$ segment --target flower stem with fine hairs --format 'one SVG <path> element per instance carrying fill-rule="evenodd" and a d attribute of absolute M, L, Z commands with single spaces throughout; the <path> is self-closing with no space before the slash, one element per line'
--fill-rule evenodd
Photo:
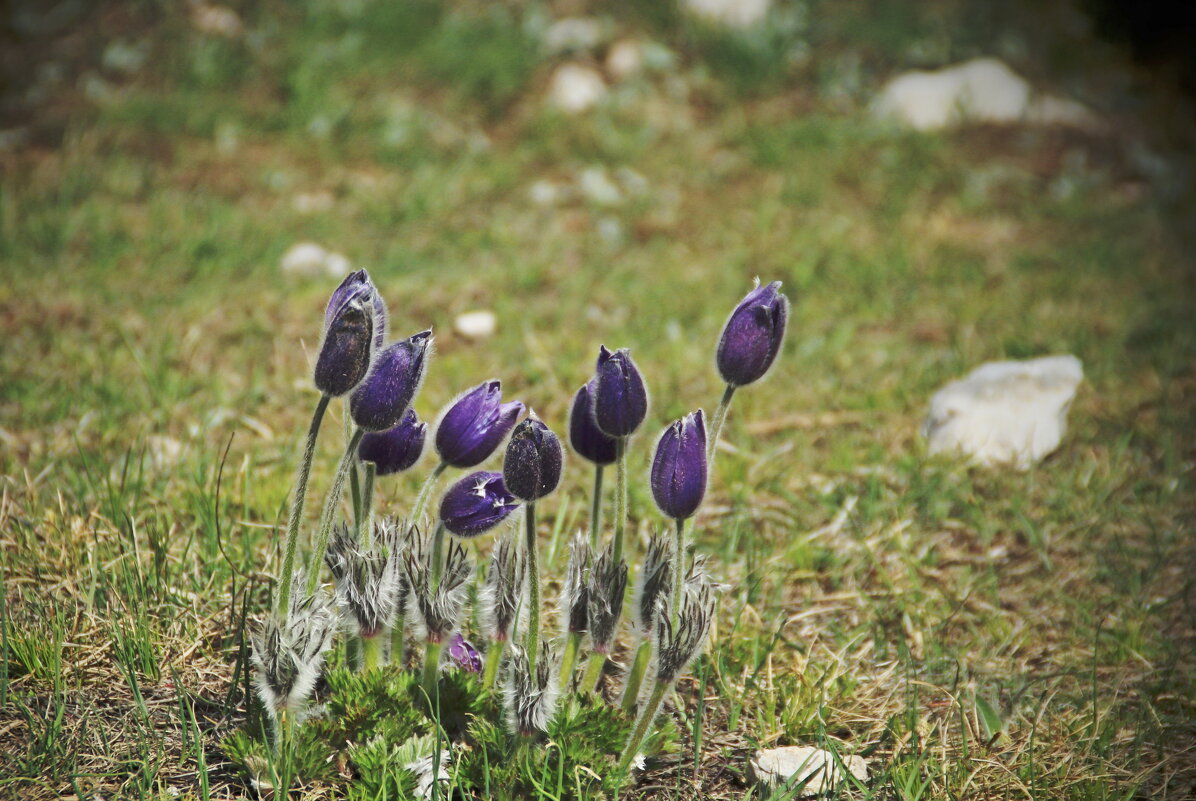
<path fill-rule="evenodd" d="M 443 547 L 445 536 L 445 526 L 443 521 L 439 521 L 434 531 L 432 539 L 431 562 L 431 570 L 432 580 L 430 586 L 434 592 L 438 589 L 443 571 Z"/>
<path fill-rule="evenodd" d="M 559 677 L 559 685 L 561 690 L 567 690 L 571 682 L 574 667 L 582 636 L 580 632 L 568 632 Z"/>
<path fill-rule="evenodd" d="M 643 639 L 637 649 L 631 666 L 628 672 L 622 699 L 622 706 L 625 712 L 631 712 L 635 708 L 644 674 L 649 662 L 651 651 L 651 642 L 647 639 Z"/>
<path fill-rule="evenodd" d="M 721 429 L 723 425 L 736 388 L 733 384 L 727 384 L 722 398 L 716 410 L 712 421 L 707 449 L 708 463 L 712 464 Z"/>
<path fill-rule="evenodd" d="M 373 505 L 374 485 L 376 473 L 376 462 L 365 462 L 365 473 L 363 485 L 362 501 L 365 548 L 373 548 Z"/>
<path fill-rule="evenodd" d="M 441 642 L 427 641 L 426 646 L 425 661 L 422 679 L 422 685 L 431 703 L 435 703 L 438 686 L 438 682 L 440 658 L 443 646 Z"/>
<path fill-rule="evenodd" d="M 585 691 L 596 691 L 601 677 L 602 670 L 606 660 L 606 654 L 595 651 L 591 653 L 587 665 L 586 671 L 583 677 L 580 687 Z"/>
<path fill-rule="evenodd" d="M 297 475 L 288 522 L 284 556 L 280 578 L 277 615 L 285 623 L 289 613 L 289 605 L 298 536 L 315 447 L 321 423 L 331 398 L 328 394 L 323 394 L 316 408 L 310 425 Z"/>
<path fill-rule="evenodd" d="M 603 473 L 604 465 L 596 465 L 592 502 L 590 528 L 590 544 L 592 548 L 597 548 L 600 534 L 602 499 Z"/>
<path fill-rule="evenodd" d="M 670 687 L 670 683 L 657 680 L 654 685 L 650 697 L 638 716 L 633 730 L 625 746 L 616 771 L 616 786 L 621 786 L 629 767 L 645 737 L 650 726 L 654 719 L 665 694 Z"/>
<path fill-rule="evenodd" d="M 535 514 L 535 501 L 528 501 L 525 507 L 525 522 L 529 595 L 529 619 L 527 633 L 527 654 L 530 674 L 535 675 L 537 653 L 539 649 L 540 597 Z"/>
<path fill-rule="evenodd" d="M 448 467 L 447 463 L 441 461 L 429 475 L 422 486 L 417 496 L 410 519 L 413 524 L 419 524 L 420 516 L 426 503 L 431 490 L 440 476 Z"/>
<path fill-rule="evenodd" d="M 487 651 L 483 675 L 483 687 L 488 689 L 493 686 L 500 665 L 503 652 L 506 644 L 506 640 L 492 640 Z"/>
<path fill-rule="evenodd" d="M 616 442 L 616 470 L 617 474 L 615 522 L 613 557 L 614 564 L 618 564 L 622 556 L 624 531 L 626 526 L 627 506 L 627 484 L 626 453 L 627 437 L 617 437 Z"/>
<path fill-rule="evenodd" d="M 308 573 L 307 596 L 313 596 L 319 584 L 319 578 L 336 510 L 342 496 L 345 479 L 356 456 L 356 450 L 364 433 L 359 427 L 351 436 L 334 477 L 333 484 L 326 499 L 315 541 Z"/>
<path fill-rule="evenodd" d="M 368 671 L 377 667 L 380 663 L 381 649 L 382 644 L 378 636 L 371 637 L 361 637 L 360 644 L 363 662 L 363 670 Z"/>
<path fill-rule="evenodd" d="M 685 519 L 675 519 L 674 540 L 675 568 L 672 572 L 672 588 L 670 598 L 671 619 L 674 625 L 680 608 L 683 579 L 683 575 L 685 571 L 685 530 L 687 522 Z"/>

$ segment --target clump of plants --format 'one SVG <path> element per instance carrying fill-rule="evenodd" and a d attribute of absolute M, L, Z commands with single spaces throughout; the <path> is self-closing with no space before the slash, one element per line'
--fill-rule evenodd
<path fill-rule="evenodd" d="M 701 408 L 668 426 L 657 440 L 650 474 L 651 494 L 669 526 L 636 555 L 626 540 L 628 476 L 627 455 L 647 415 L 649 390 L 628 349 L 599 348 L 595 374 L 575 394 L 567 433 L 572 452 L 594 466 L 590 530 L 573 535 L 553 625 L 545 618 L 536 511 L 559 485 L 566 460 L 560 438 L 519 401 L 504 402 L 501 382 L 490 379 L 460 394 L 443 409 L 431 432 L 411 408 L 432 357 L 433 334 L 427 330 L 387 344 L 387 307 L 364 269 L 347 277 L 328 302 L 313 381 L 320 393 L 297 472 L 274 602 L 252 636 L 251 655 L 260 722 L 228 737 L 223 747 L 259 788 L 284 791 L 301 783 L 345 781 L 349 798 L 522 798 L 546 793 L 558 798 L 612 796 L 630 780 L 637 758 L 667 748 L 676 739 L 670 718 L 657 715 L 677 680 L 704 647 L 720 589 L 702 555 L 691 553 L 689 525 L 703 500 L 718 436 L 735 391 L 764 377 L 781 347 L 789 306 L 778 282 L 754 288 L 731 313 L 717 347 L 716 365 L 727 387 L 709 426 Z M 348 439 L 307 548 L 300 554 L 300 533 L 315 445 L 333 398 L 344 399 Z M 374 483 L 417 464 L 430 438 L 437 462 L 404 515 L 375 515 Z M 625 611 L 633 641 L 627 669 L 611 684 L 611 661 Z M 603 474 L 613 464 L 617 478 L 609 537 L 603 521 Z M 484 571 L 474 564 L 463 544 L 494 534 Z M 506 442 L 501 472 L 478 470 Z M 470 471 L 439 492 L 439 481 L 450 471 Z M 347 484 L 353 516 L 340 519 Z"/>

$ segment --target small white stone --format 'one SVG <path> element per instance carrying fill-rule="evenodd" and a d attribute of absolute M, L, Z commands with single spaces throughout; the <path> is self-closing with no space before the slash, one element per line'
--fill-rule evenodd
<path fill-rule="evenodd" d="M 557 54 L 567 52 L 589 51 L 601 44 L 604 38 L 604 27 L 600 21 L 591 17 L 566 17 L 553 22 L 544 33 L 544 45 L 550 54 Z"/>
<path fill-rule="evenodd" d="M 528 190 L 528 198 L 537 206 L 547 207 L 555 205 L 562 200 L 564 193 L 563 188 L 550 180 L 539 179 L 532 183 Z"/>
<path fill-rule="evenodd" d="M 987 466 L 1009 464 L 1024 470 L 1056 450 L 1066 430 L 1067 413 L 1083 374 L 1082 363 L 1071 354 L 1020 361 L 991 362 L 980 366 L 963 379 L 951 382 L 937 391 L 931 399 L 929 412 L 923 427 L 930 453 L 960 452 Z"/>
<path fill-rule="evenodd" d="M 644 55 L 640 44 L 634 40 L 622 39 L 613 44 L 608 51 L 605 61 L 606 70 L 615 80 L 620 81 L 633 77 L 642 71 L 644 67 Z"/>
<path fill-rule="evenodd" d="M 936 71 L 911 71 L 895 77 L 887 83 L 873 104 L 873 111 L 877 116 L 893 118 L 918 130 L 936 130 L 966 121 L 997 122 L 1006 123 L 1019 121 L 1026 113 L 1031 95 L 1031 86 L 1002 62 L 993 58 L 980 58 Z"/>
<path fill-rule="evenodd" d="M 752 27 L 763 21 L 772 4 L 772 0 L 684 0 L 683 4 L 690 13 L 708 22 L 722 25 L 732 28 L 744 29 Z"/>
<path fill-rule="evenodd" d="M 454 321 L 454 330 L 460 335 L 468 339 L 481 339 L 490 337 L 495 333 L 497 322 L 495 312 L 488 310 L 475 310 L 459 314 Z"/>
<path fill-rule="evenodd" d="M 807 798 L 831 792 L 845 779 L 839 760 L 851 775 L 861 781 L 866 781 L 868 776 L 867 762 L 857 755 L 840 755 L 838 761 L 833 753 L 819 748 L 802 746 L 787 746 L 759 751 L 750 762 L 751 775 L 767 792 L 783 786 L 800 789 L 796 797 Z"/>
<path fill-rule="evenodd" d="M 344 277 L 351 269 L 351 264 L 345 256 L 328 251 L 319 245 L 311 242 L 301 242 L 291 247 L 283 256 L 281 262 L 281 269 L 285 274 L 310 278 L 327 276 L 333 278 Z"/>
<path fill-rule="evenodd" d="M 567 113 L 576 114 L 590 110 L 601 102 L 607 95 L 607 87 L 601 74 L 593 68 L 568 62 L 558 67 L 553 74 L 551 79 L 548 98 L 551 105 Z"/>
<path fill-rule="evenodd" d="M 616 206 L 623 201 L 623 194 L 604 167 L 595 166 L 582 170 L 578 177 L 578 187 L 582 195 L 593 204 L 606 207 Z"/>
<path fill-rule="evenodd" d="M 226 6 L 215 4 L 210 4 L 200 0 L 191 4 L 191 23 L 201 33 L 229 38 L 236 38 L 240 36 L 244 27 L 240 16 L 232 9 Z"/>

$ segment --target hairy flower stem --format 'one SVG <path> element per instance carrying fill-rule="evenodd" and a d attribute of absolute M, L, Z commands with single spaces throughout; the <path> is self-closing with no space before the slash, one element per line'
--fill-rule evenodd
<path fill-rule="evenodd" d="M 681 598 L 686 559 L 685 538 L 687 521 L 683 519 L 676 519 L 674 534 L 674 568 L 672 574 L 672 589 L 670 597 L 671 622 L 675 626 L 677 622 L 677 617 L 681 604 Z"/>
<path fill-rule="evenodd" d="M 567 690 L 571 683 L 573 671 L 583 634 L 576 632 L 568 632 L 559 677 L 559 685 L 562 690 Z"/>
<path fill-rule="evenodd" d="M 646 638 L 641 640 L 630 668 L 627 675 L 627 679 L 622 698 L 622 707 L 624 711 L 630 713 L 635 709 L 644 674 L 648 666 L 651 654 L 651 642 Z"/>
<path fill-rule="evenodd" d="M 529 595 L 529 619 L 526 638 L 526 647 L 530 675 L 535 676 L 537 654 L 539 650 L 540 594 L 535 513 L 535 501 L 526 502 L 525 522 Z"/>
<path fill-rule="evenodd" d="M 439 521 L 435 529 L 432 537 L 431 567 L 432 579 L 431 586 L 434 592 L 439 588 L 440 581 L 443 571 L 443 550 L 445 535 L 445 527 L 443 521 Z"/>
<path fill-rule="evenodd" d="M 728 384 L 725 389 L 723 396 L 715 412 L 711 426 L 709 439 L 707 445 L 707 457 L 708 465 L 712 465 L 721 429 L 724 423 L 736 388 L 734 385 Z"/>
<path fill-rule="evenodd" d="M 621 756 L 616 773 L 616 787 L 621 786 L 628 770 L 648 730 L 655 718 L 659 707 L 671 684 L 656 680 L 652 692 L 646 704 L 637 717 L 635 725 Z"/>
<path fill-rule="evenodd" d="M 506 645 L 506 640 L 493 640 L 487 651 L 483 675 L 483 687 L 489 689 L 494 684 Z"/>
<path fill-rule="evenodd" d="M 288 519 L 287 536 L 281 573 L 279 579 L 279 592 L 277 610 L 277 615 L 285 625 L 289 613 L 291 586 L 299 531 L 314 452 L 320 427 L 331 397 L 324 393 L 317 405 L 310 425 L 296 478 L 292 503 Z"/>
<path fill-rule="evenodd" d="M 353 512 L 353 528 L 354 542 L 360 545 L 362 540 L 363 522 L 363 501 L 360 472 L 361 462 L 355 457 L 349 471 L 350 496 Z"/>
<path fill-rule="evenodd" d="M 327 547 L 336 510 L 342 495 L 346 476 L 356 457 L 356 451 L 364 432 L 360 427 L 351 436 L 334 477 L 333 484 L 326 499 L 315 541 L 308 572 L 307 597 L 313 596 L 318 586 L 325 553 Z"/>
<path fill-rule="evenodd" d="M 596 465 L 592 502 L 590 528 L 590 544 L 592 548 L 597 549 L 600 534 L 602 499 L 603 473 L 604 465 Z"/>
<path fill-rule="evenodd" d="M 389 662 L 397 665 L 402 669 L 405 665 L 405 614 L 396 614 L 391 630 Z"/>
<path fill-rule="evenodd" d="M 587 691 L 596 691 L 601 677 L 602 670 L 606 660 L 606 654 L 595 651 L 591 653 L 587 665 L 586 671 L 583 677 L 580 687 Z"/>
<path fill-rule="evenodd" d="M 362 499 L 364 534 L 364 547 L 370 550 L 373 546 L 373 505 L 374 485 L 376 473 L 376 464 L 372 462 L 366 462 Z M 359 533 L 359 543 L 361 538 Z"/>
<path fill-rule="evenodd" d="M 378 636 L 364 637 L 360 638 L 363 664 L 363 670 L 368 671 L 376 668 L 380 664 L 381 650 L 382 642 Z"/>
<path fill-rule="evenodd" d="M 432 489 L 439 478 L 448 467 L 447 463 L 441 462 L 433 470 L 423 484 L 417 496 L 410 519 L 413 524 L 419 524 L 420 518 L 429 495 Z"/>
<path fill-rule="evenodd" d="M 627 484 L 626 453 L 627 437 L 618 437 L 616 441 L 616 476 L 617 482 L 616 491 L 615 530 L 614 534 L 613 563 L 618 566 L 622 557 L 624 531 L 625 531 L 627 511 Z"/>
<path fill-rule="evenodd" d="M 422 679 L 422 685 L 431 703 L 435 704 L 437 696 L 440 657 L 443 647 L 443 643 L 428 641 L 426 647 L 425 660 Z"/>

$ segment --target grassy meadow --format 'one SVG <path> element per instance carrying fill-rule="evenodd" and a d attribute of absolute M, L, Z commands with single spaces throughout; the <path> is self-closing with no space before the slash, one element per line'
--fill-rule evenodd
<path fill-rule="evenodd" d="M 944 63 L 987 50 L 1001 33 L 1018 32 L 1034 54 L 1017 67 L 1035 79 L 1084 69 L 1076 41 L 1055 41 L 1034 22 L 959 2 L 921 11 L 903 4 L 782 3 L 773 24 L 754 35 L 713 31 L 650 1 L 603 13 L 619 34 L 656 41 L 660 56 L 585 115 L 556 113 L 543 100 L 557 58 L 540 46 L 554 4 L 365 1 L 238 4 L 245 30 L 234 38 L 198 33 L 181 3 L 102 3 L 67 32 L 23 45 L 25 58 L 64 64 L 0 163 L 0 798 L 251 798 L 249 786 L 219 745 L 247 716 L 246 628 L 266 609 L 302 433 L 318 396 L 309 380 L 327 298 L 339 279 L 284 275 L 278 262 L 295 242 L 316 241 L 369 271 L 388 303 L 395 337 L 433 327 L 438 347 L 415 407 L 426 420 L 459 391 L 493 376 L 563 434 L 573 391 L 591 375 L 599 344 L 631 347 L 652 392 L 648 421 L 631 448 L 633 541 L 662 526 L 645 478 L 655 432 L 694 407 L 712 411 L 722 392 L 712 355 L 724 319 L 755 278 L 781 280 L 793 304 L 786 344 L 769 378 L 737 395 L 694 536 L 729 589 L 708 651 L 681 683 L 678 747 L 653 759 L 624 798 L 754 799 L 746 761 L 760 747 L 813 744 L 869 758 L 871 779 L 841 789 L 851 799 L 1184 799 L 1196 792 L 1196 541 L 1193 537 L 1196 398 L 1192 208 L 1129 158 L 1141 121 L 1099 133 L 984 126 L 937 134 L 903 132 L 868 118 L 867 97 L 918 48 Z M 931 392 L 986 360 L 1074 352 L 1086 370 L 1061 449 L 1029 472 L 978 469 L 956 458 L 928 457 L 918 430 Z M 568 532 L 586 525 L 590 472 L 573 458 L 560 491 L 540 506 L 549 597 L 556 594 Z M 343 444 L 337 401 L 320 440 L 308 510 L 313 523 Z M 380 511 L 402 513 L 432 465 L 428 454 L 413 471 L 378 485 Z M 496 312 L 495 335 L 473 341 L 453 332 L 455 316 L 478 308 Z M 145 44 L 145 64 L 123 72 L 100 62 L 111 40 Z M 304 787 L 307 798 L 344 798 L 346 779 Z"/>

